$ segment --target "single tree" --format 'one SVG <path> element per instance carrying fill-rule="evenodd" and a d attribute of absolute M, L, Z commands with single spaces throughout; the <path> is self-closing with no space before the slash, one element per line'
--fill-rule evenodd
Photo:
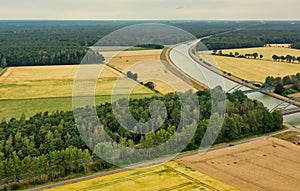
<path fill-rule="evenodd" d="M 272 58 L 275 62 L 276 61 L 280 58 L 276 55 L 273 55 Z"/>
<path fill-rule="evenodd" d="M 126 75 L 127 75 L 127 77 L 132 79 L 133 75 L 134 74 L 130 71 L 128 71 Z"/>
<path fill-rule="evenodd" d="M 257 59 L 258 55 L 258 53 L 253 53 L 254 60 L 255 59 Z"/>
<path fill-rule="evenodd" d="M 148 82 L 144 85 L 151 89 L 154 89 L 155 88 L 155 84 L 154 83 L 150 81 L 151 82 Z"/>
<path fill-rule="evenodd" d="M 7 67 L 7 62 L 5 57 L 3 57 L 1 61 L 1 68 L 3 68 Z"/>
<path fill-rule="evenodd" d="M 138 74 L 136 73 L 132 75 L 132 79 L 136 81 L 138 78 Z"/>
<path fill-rule="evenodd" d="M 281 95 L 285 90 L 284 86 L 280 83 L 277 85 L 276 86 L 274 91 L 276 94 L 280 94 Z"/>
<path fill-rule="evenodd" d="M 261 53 L 260 58 L 260 59 L 264 59 L 262 58 L 264 57 Z"/>

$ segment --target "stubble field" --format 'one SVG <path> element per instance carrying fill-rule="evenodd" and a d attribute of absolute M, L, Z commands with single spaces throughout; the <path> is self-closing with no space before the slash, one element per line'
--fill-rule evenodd
<path fill-rule="evenodd" d="M 253 81 L 259 81 L 264 82 L 267 76 L 282 77 L 289 75 L 293 75 L 300 71 L 300 65 L 296 60 L 295 63 L 276 62 L 271 59 L 274 54 L 286 56 L 288 54 L 296 56 L 300 56 L 300 50 L 292 49 L 288 48 L 268 47 L 263 47 L 259 48 L 239 49 L 222 50 L 221 52 L 229 54 L 231 52 L 233 53 L 238 52 L 241 54 L 252 53 L 256 52 L 264 55 L 264 59 L 254 59 L 236 58 L 221 56 L 213 56 L 213 59 L 207 55 L 212 53 L 207 51 L 205 52 L 199 52 L 199 56 L 212 65 L 217 67 L 223 71 L 230 73 L 240 78 Z"/>
<path fill-rule="evenodd" d="M 191 168 L 235 187 L 241 190 L 250 191 L 256 190 L 257 191 L 263 190 L 282 191 L 282 190 L 289 191 L 299 190 L 300 174 L 300 167 L 299 163 L 300 153 L 299 147 L 289 142 L 274 138 L 267 138 L 269 139 L 249 143 L 237 146 L 209 152 L 202 155 L 195 155 L 177 160 L 177 161 Z"/>

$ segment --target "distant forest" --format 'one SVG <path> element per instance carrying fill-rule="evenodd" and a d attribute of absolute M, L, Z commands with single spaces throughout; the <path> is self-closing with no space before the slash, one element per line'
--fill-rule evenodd
<path fill-rule="evenodd" d="M 242 29 L 231 33 L 227 33 L 215 36 L 211 38 L 203 40 L 204 44 L 211 50 L 216 50 L 236 48 L 242 48 L 261 47 L 267 44 L 292 44 L 292 48 L 300 49 L 300 22 L 276 21 L 278 22 L 272 21 L 274 22 L 266 22 L 266 23 Z"/>
<path fill-rule="evenodd" d="M 10 66 L 50 65 L 69 64 L 79 64 L 86 52 L 88 47 L 93 45 L 104 36 L 120 28 L 131 25 L 145 23 L 142 21 L 0 21 L 0 57 L 1 67 Z M 300 21 L 293 24 L 289 22 L 268 22 L 264 24 L 252 21 L 243 22 L 223 21 L 158 21 L 162 24 L 166 24 L 178 27 L 191 33 L 198 38 L 233 30 L 238 29 L 242 29 L 230 33 L 226 33 L 212 37 L 203 41 L 209 49 L 213 49 L 240 48 L 262 46 L 267 43 L 291 43 L 293 48 L 300 48 Z M 146 21 L 146 23 L 152 23 L 157 21 Z M 244 27 L 251 26 L 248 28 Z"/>

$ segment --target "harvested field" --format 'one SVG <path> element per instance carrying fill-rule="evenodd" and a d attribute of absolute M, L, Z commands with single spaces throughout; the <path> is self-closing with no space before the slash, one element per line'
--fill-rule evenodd
<path fill-rule="evenodd" d="M 133 73 L 138 73 L 138 81 L 145 83 L 151 81 L 155 83 L 155 89 L 161 93 L 165 94 L 176 91 L 183 92 L 190 90 L 195 90 L 193 86 L 187 83 L 175 75 L 165 67 L 165 65 L 161 62 L 160 57 L 162 50 L 141 50 L 137 51 L 124 51 L 117 55 L 113 57 L 116 52 L 104 52 L 104 56 L 109 63 L 109 65 L 125 73 L 129 71 Z"/>
<path fill-rule="evenodd" d="M 300 101 L 300 91 L 299 93 L 291 94 L 289 96 L 294 98 L 298 101 Z"/>
<path fill-rule="evenodd" d="M 213 151 L 203 154 L 195 155 L 177 160 L 177 161 L 191 168 L 235 187 L 241 190 L 250 191 L 256 190 L 289 191 L 299 190 L 300 174 L 300 152 L 299 147 L 283 140 L 272 138 L 267 138 L 269 139 L 249 143 L 220 150 Z"/>
<path fill-rule="evenodd" d="M 139 62 L 147 61 L 152 60 L 158 60 L 160 59 L 160 55 L 162 52 L 162 50 L 140 50 L 136 51 L 125 51 L 119 52 L 115 51 L 111 52 L 105 52 L 101 53 L 105 58 L 106 62 L 110 65 L 122 71 L 131 66 Z"/>
<path fill-rule="evenodd" d="M 292 44 L 267 44 L 264 46 L 269 47 L 279 47 L 290 48 Z"/>
<path fill-rule="evenodd" d="M 194 171 L 179 164 L 175 162 L 169 162 L 164 164 L 138 169 L 132 170 L 89 180 L 50 189 L 47 191 L 71 191 L 80 190 L 82 191 L 87 190 L 91 191 L 96 190 L 102 191 L 115 190 L 122 191 L 145 190 L 143 191 L 149 190 L 153 191 L 158 190 L 164 191 L 171 190 L 196 190 L 223 190 L 232 191 L 236 189 L 219 181 L 213 179 L 196 171 Z"/>
<path fill-rule="evenodd" d="M 1 92 L 0 99 L 17 99 L 40 98 L 63 97 L 67 97 L 72 96 L 72 92 L 74 84 L 74 80 L 79 66 L 77 65 L 71 65 L 69 66 L 54 66 L 20 67 L 12 67 L 7 70 L 0 78 L 0 90 Z M 107 66 L 103 65 L 89 65 L 90 69 L 92 70 L 96 67 L 103 67 L 103 70 L 98 80 L 96 91 L 96 95 L 110 95 L 115 82 L 116 78 L 123 75 L 117 71 Z M 134 81 L 123 77 L 123 78 L 129 86 L 136 86 L 136 89 L 134 89 L 133 93 L 141 94 L 145 93 L 146 94 L 154 93 L 146 87 L 140 85 Z"/>
<path fill-rule="evenodd" d="M 267 76 L 282 77 L 289 75 L 293 75 L 300 71 L 300 64 L 287 63 L 283 62 L 277 62 L 255 59 L 257 60 L 251 59 L 235 58 L 220 56 L 214 56 L 214 60 L 208 59 L 207 53 L 200 53 L 200 57 L 207 61 L 214 66 L 219 67 L 223 71 L 230 73 L 240 78 L 244 79 L 264 82 Z"/>
<path fill-rule="evenodd" d="M 231 52 L 234 54 L 236 52 L 237 52 L 241 55 L 249 54 L 258 53 L 258 55 L 264 55 L 263 60 L 273 60 L 272 57 L 273 55 L 282 56 L 290 55 L 298 57 L 299 55 L 300 57 L 300 50 L 283 47 L 258 47 L 256 48 L 252 48 L 234 49 L 230 49 L 222 50 L 223 53 L 228 54 Z M 296 62 L 297 64 L 297 61 Z"/>

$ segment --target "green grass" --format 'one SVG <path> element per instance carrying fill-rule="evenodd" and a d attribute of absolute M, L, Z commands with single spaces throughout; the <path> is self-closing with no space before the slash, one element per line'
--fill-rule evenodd
<path fill-rule="evenodd" d="M 287 132 L 273 136 L 276 138 L 277 138 L 287 141 L 291 142 L 291 141 L 293 137 L 297 137 L 300 136 L 300 133 L 298 132 Z"/>
<path fill-rule="evenodd" d="M 0 68 L 0 76 L 4 74 L 7 70 L 7 68 Z"/>
<path fill-rule="evenodd" d="M 0 120 L 4 119 L 8 120 L 12 118 L 13 117 L 19 119 L 23 112 L 25 114 L 27 118 L 34 115 L 35 114 L 40 112 L 44 112 L 48 111 L 50 113 L 57 111 L 67 111 L 72 110 L 72 97 L 61 97 L 57 98 L 49 98 L 31 99 L 27 99 L 5 100 L 0 100 Z M 96 99 L 96 104 L 106 103 L 107 102 L 111 102 L 111 96 L 107 95 L 108 96 L 96 96 L 95 101 Z M 132 97 L 130 98 L 139 98 L 150 97 L 159 94 L 134 94 L 130 96 Z"/>

